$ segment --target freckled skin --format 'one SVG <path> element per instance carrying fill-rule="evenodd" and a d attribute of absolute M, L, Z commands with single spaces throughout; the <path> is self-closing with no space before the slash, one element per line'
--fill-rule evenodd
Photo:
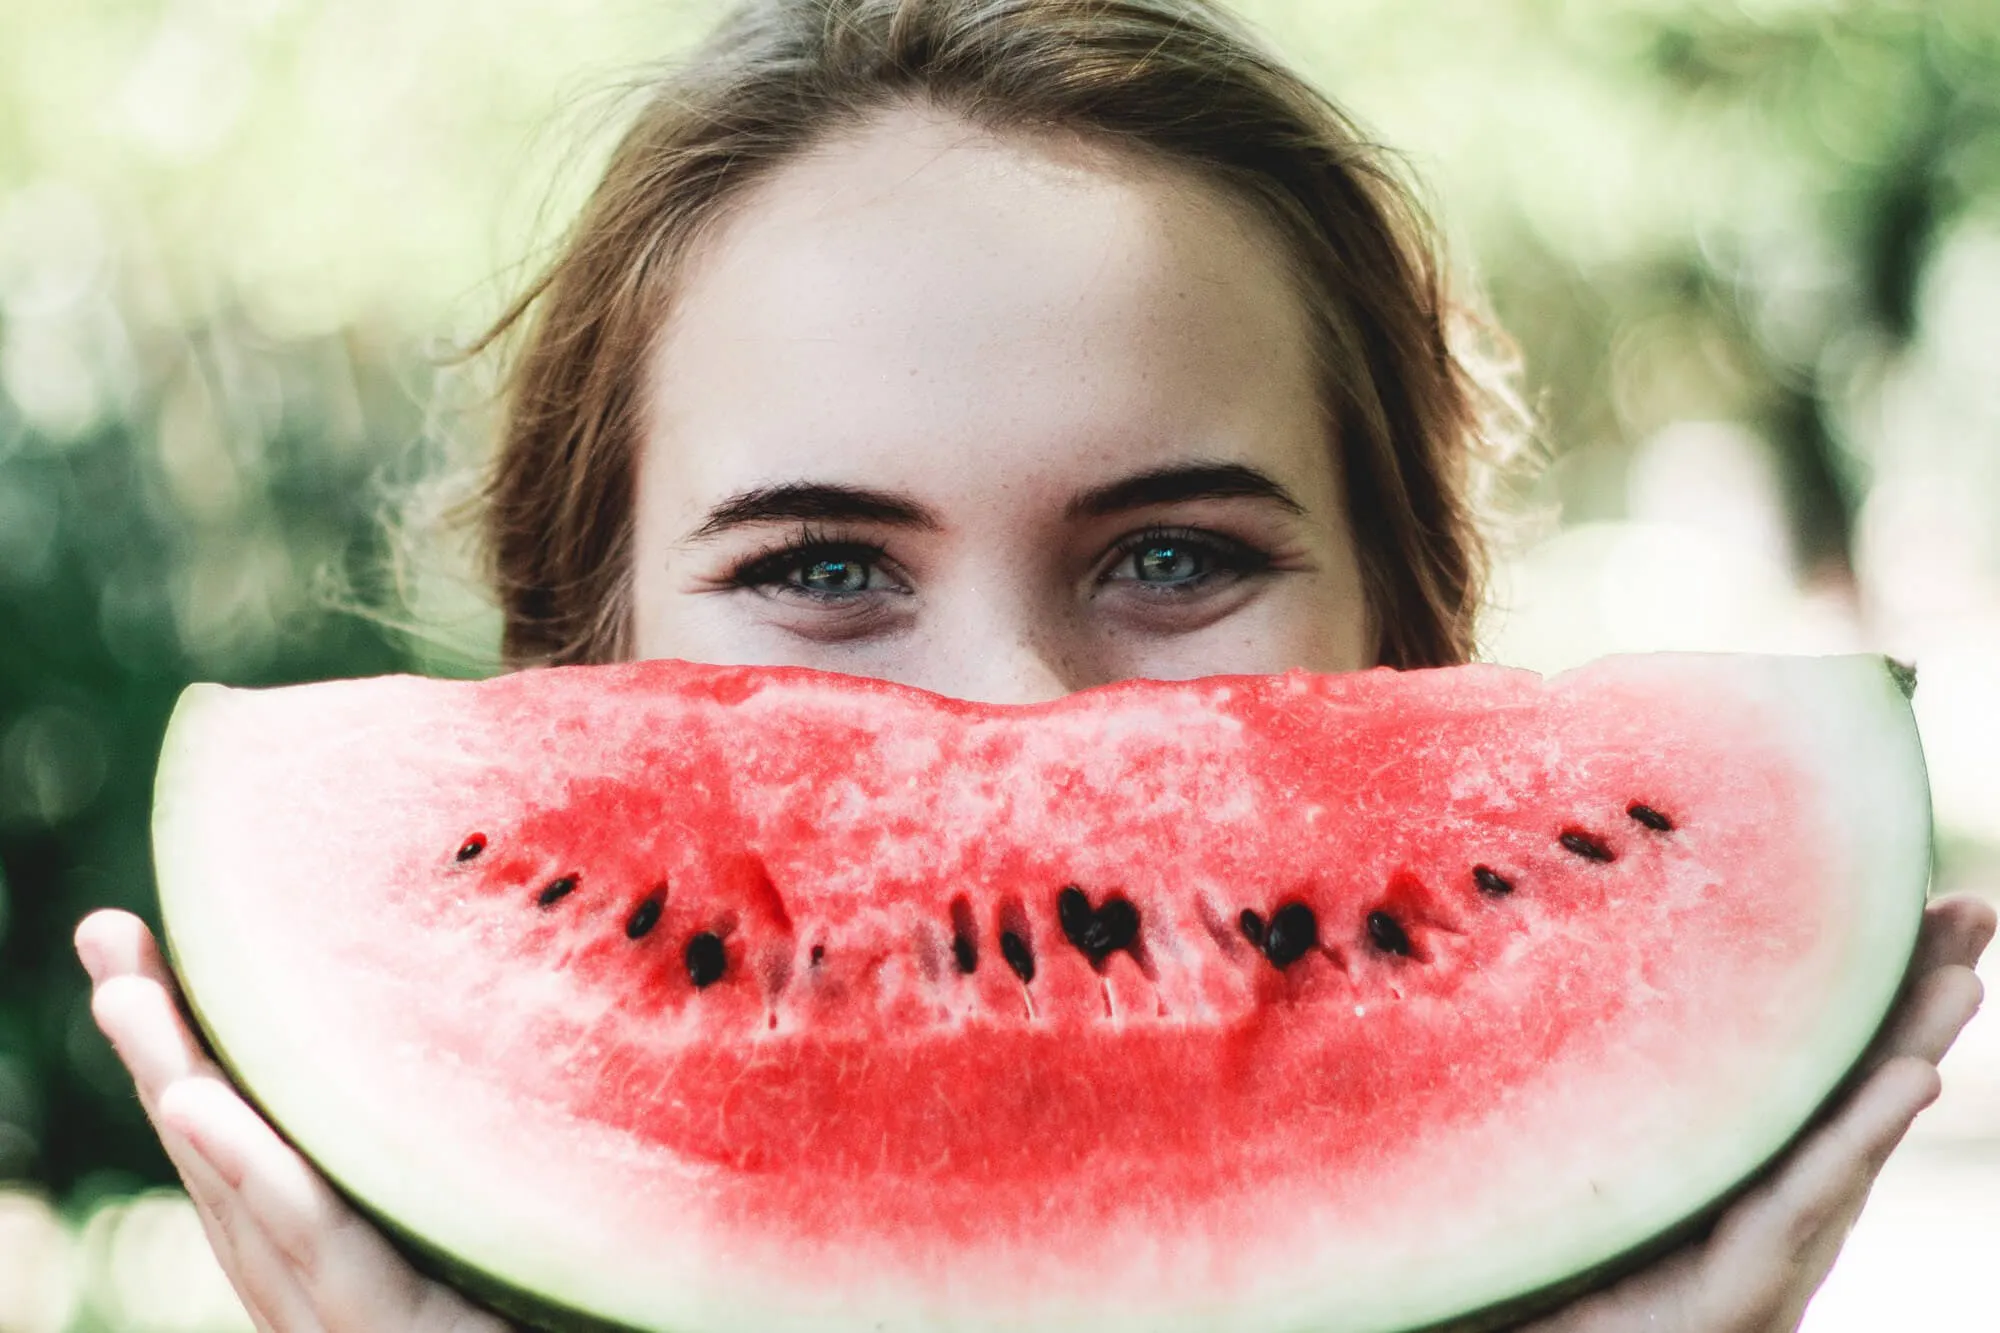
<path fill-rule="evenodd" d="M 817 149 L 762 181 L 693 255 L 652 363 L 635 529 L 634 627 L 637 655 L 723 663 L 804 665 L 879 677 L 983 701 L 1027 702 L 1122 678 L 1363 668 L 1374 656 L 1334 453 L 1298 298 L 1274 230 L 1198 177 L 1062 138 L 996 137 L 934 112 L 898 111 Z M 867 520 L 808 522 L 812 537 L 880 547 L 880 556 L 818 567 L 819 597 L 798 585 L 815 563 L 805 558 L 784 586 L 734 587 L 743 565 L 802 536 L 798 519 L 755 523 L 697 538 L 720 503 L 755 489 L 805 482 L 893 492 L 935 520 L 923 530 Z M 1280 484 L 1297 509 L 1261 497 L 1187 499 L 1095 515 L 1071 512 L 1076 496 L 1145 472 L 1197 463 L 1244 465 Z M 1256 551 L 1265 567 L 1232 574 L 1204 543 L 1224 539 Z M 1135 553 L 1119 544 L 1150 529 L 1171 529 L 1180 540 Z"/>

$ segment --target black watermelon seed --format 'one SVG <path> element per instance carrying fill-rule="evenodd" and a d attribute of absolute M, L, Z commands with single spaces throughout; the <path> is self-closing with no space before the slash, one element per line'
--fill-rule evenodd
<path fill-rule="evenodd" d="M 1077 885 L 1068 885 L 1060 891 L 1057 902 L 1059 924 L 1074 944 L 1095 922 L 1095 912 L 1083 891 Z"/>
<path fill-rule="evenodd" d="M 826 950 L 824 944 L 815 944 L 810 951 L 810 964 L 816 966 L 822 963 L 825 957 Z"/>
<path fill-rule="evenodd" d="M 1266 923 L 1258 913 L 1251 909 L 1244 909 L 1239 917 L 1239 928 L 1244 937 L 1255 947 L 1262 949 L 1266 933 Z"/>
<path fill-rule="evenodd" d="M 1472 874 L 1475 882 L 1480 890 L 1487 895 L 1497 897 L 1512 894 L 1515 886 L 1511 881 L 1484 864 L 1473 867 Z"/>
<path fill-rule="evenodd" d="M 1310 907 L 1303 903 L 1293 902 L 1281 908 L 1272 916 L 1262 947 L 1264 954 L 1273 965 L 1282 969 L 1301 958 L 1319 943 L 1316 917 Z"/>
<path fill-rule="evenodd" d="M 1094 910 L 1081 889 L 1071 884 L 1058 894 L 1058 918 L 1066 938 L 1096 966 L 1112 952 L 1130 947 L 1137 940 L 1139 921 L 1137 909 L 1126 898 L 1114 896 Z"/>
<path fill-rule="evenodd" d="M 1608 863 L 1615 859 L 1614 853 L 1602 840 L 1591 834 L 1576 830 L 1570 830 L 1561 834 L 1559 840 L 1561 846 L 1576 855 L 1595 862 Z"/>
<path fill-rule="evenodd" d="M 1129 948 L 1137 941 L 1139 926 L 1139 915 L 1135 906 L 1124 897 L 1112 897 L 1100 906 L 1097 912 L 1097 926 L 1106 952 Z"/>
<path fill-rule="evenodd" d="M 651 931 L 660 919 L 663 908 L 663 901 L 657 894 L 641 902 L 631 914 L 625 925 L 625 932 L 629 939 L 638 940 Z"/>
<path fill-rule="evenodd" d="M 1035 958 L 1027 942 L 1019 935 L 1012 931 L 1003 931 L 1000 936 L 1000 948 L 1003 958 L 1023 983 L 1032 983 L 1036 970 Z"/>
<path fill-rule="evenodd" d="M 1370 912 L 1366 920 L 1367 932 L 1372 943 L 1384 952 L 1406 957 L 1411 956 L 1413 952 L 1412 942 L 1401 923 L 1387 911 L 1377 910 Z"/>
<path fill-rule="evenodd" d="M 536 898 L 536 905 L 545 909 L 552 907 L 573 891 L 577 886 L 576 876 L 566 875 L 552 881 L 541 890 Z"/>
<path fill-rule="evenodd" d="M 1636 802 L 1627 807 L 1627 815 L 1651 830 L 1662 832 L 1668 832 L 1673 830 L 1675 826 L 1672 820 L 1662 812 L 1646 804 Z"/>
<path fill-rule="evenodd" d="M 712 932 L 701 932 L 690 938 L 684 951 L 684 960 L 690 980 L 696 988 L 704 988 L 722 979 L 726 970 L 726 955 L 722 939 Z"/>
<path fill-rule="evenodd" d="M 462 863 L 477 857 L 487 845 L 487 841 L 483 834 L 474 833 L 466 838 L 455 853 L 455 861 Z"/>
<path fill-rule="evenodd" d="M 953 936 L 952 953 L 959 971 L 963 974 L 971 974 L 976 970 L 978 962 L 975 919 L 969 899 L 961 894 L 949 904 Z"/>

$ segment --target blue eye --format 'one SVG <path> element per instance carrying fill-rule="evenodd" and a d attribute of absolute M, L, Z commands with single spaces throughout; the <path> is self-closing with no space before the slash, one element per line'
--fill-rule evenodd
<path fill-rule="evenodd" d="M 1216 533 L 1166 532 L 1156 530 L 1135 535 L 1121 546 L 1116 563 L 1101 577 L 1104 583 L 1124 583 L 1157 595 L 1191 594 L 1212 584 L 1259 573 L 1269 567 L 1270 558 L 1262 551 Z"/>
<path fill-rule="evenodd" d="M 731 574 L 728 581 L 734 586 L 821 603 L 855 602 L 874 592 L 901 590 L 880 568 L 885 554 L 882 548 L 865 543 L 828 540 L 808 532 L 783 547 L 750 560 Z"/>
<path fill-rule="evenodd" d="M 844 558 L 824 558 L 801 564 L 798 570 L 797 585 L 817 595 L 844 595 L 866 590 L 870 580 L 871 567 L 861 559 Z"/>
<path fill-rule="evenodd" d="M 1197 550 L 1185 544 L 1158 542 L 1141 547 L 1134 554 L 1135 578 L 1141 582 L 1156 584 L 1170 584 L 1185 583 L 1202 575 L 1205 571 Z"/>

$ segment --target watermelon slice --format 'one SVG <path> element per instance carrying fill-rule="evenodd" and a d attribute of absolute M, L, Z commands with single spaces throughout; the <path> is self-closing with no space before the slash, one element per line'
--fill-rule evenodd
<path fill-rule="evenodd" d="M 1928 786 L 1905 692 L 1883 658 L 1613 658 L 1553 679 L 1496 667 L 1121 683 L 1030 708 L 981 705 L 814 671 L 651 663 L 524 673 L 477 683 L 388 678 L 252 692 L 193 686 L 172 720 L 157 781 L 155 848 L 169 950 L 202 1027 L 247 1092 L 341 1188 L 435 1267 L 515 1316 L 554 1327 L 672 1330 L 1389 1330 L 1491 1327 L 1599 1279 L 1693 1226 L 1795 1136 L 1851 1070 L 1892 1002 L 1915 941 L 1929 870 Z"/>

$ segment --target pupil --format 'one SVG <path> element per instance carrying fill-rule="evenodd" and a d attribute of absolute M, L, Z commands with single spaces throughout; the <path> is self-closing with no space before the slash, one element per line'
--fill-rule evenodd
<path fill-rule="evenodd" d="M 1191 552 L 1179 546 L 1162 544 L 1144 548 L 1138 554 L 1138 574 L 1142 581 L 1167 582 L 1183 581 L 1195 575 L 1195 561 Z"/>
<path fill-rule="evenodd" d="M 850 560 L 819 560 L 808 566 L 801 577 L 805 586 L 815 591 L 838 592 L 860 591 L 866 584 L 866 567 L 859 562 Z"/>

